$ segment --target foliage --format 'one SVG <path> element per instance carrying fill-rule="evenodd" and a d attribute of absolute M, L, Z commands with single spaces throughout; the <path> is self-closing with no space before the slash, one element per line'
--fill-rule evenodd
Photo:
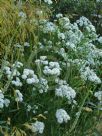
<path fill-rule="evenodd" d="M 80 16 L 84 16 L 88 18 L 96 27 L 97 32 L 101 34 L 102 34 L 102 24 L 101 26 L 102 22 L 102 1 L 100 0 L 101 1 L 95 0 L 58 0 L 57 2 L 53 2 L 53 12 L 54 14 L 52 15 L 59 13 L 67 14 L 70 18 L 73 22 L 74 21 L 80 17 Z"/>
<path fill-rule="evenodd" d="M 50 5 L 47 6 L 48 2 L 45 3 L 33 1 L 25 2 L 16 1 L 0 0 L 0 27 L 1 31 L 0 36 L 0 53 L 1 57 L 0 60 L 1 64 L 0 71 L 0 135 L 9 136 L 31 136 L 35 135 L 52 136 L 78 136 L 91 135 L 94 131 L 95 126 L 97 125 L 101 117 L 102 105 L 102 79 L 102 51 L 101 47 L 102 43 L 102 37 L 96 33 L 95 27 L 92 24 L 86 17 L 81 17 L 73 23 L 71 23 L 68 17 L 65 17 L 61 14 L 57 14 L 56 19 L 52 23 L 49 18 L 52 14 L 50 10 Z"/>

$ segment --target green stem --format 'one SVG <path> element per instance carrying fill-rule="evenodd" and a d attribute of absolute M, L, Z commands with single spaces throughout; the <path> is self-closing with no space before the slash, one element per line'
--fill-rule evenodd
<path fill-rule="evenodd" d="M 80 116 L 84 105 L 87 98 L 88 98 L 90 91 L 89 89 L 84 99 L 83 100 L 78 112 L 80 113 L 78 114 L 80 115 L 76 116 L 76 118 L 72 126 L 69 131 L 70 134 L 75 128 L 77 124 L 78 120 Z"/>

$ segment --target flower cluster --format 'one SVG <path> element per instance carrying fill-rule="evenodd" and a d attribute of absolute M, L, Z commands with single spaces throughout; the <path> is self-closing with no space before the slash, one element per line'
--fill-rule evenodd
<path fill-rule="evenodd" d="M 24 101 L 23 100 L 23 96 L 19 90 L 15 90 L 15 101 L 20 102 Z"/>
<path fill-rule="evenodd" d="M 53 3 L 52 0 L 44 0 L 45 3 L 49 4 L 49 5 Z"/>
<path fill-rule="evenodd" d="M 74 91 L 66 82 L 61 80 L 60 82 L 59 80 L 59 86 L 60 87 L 56 88 L 55 93 L 55 95 L 63 98 L 64 97 L 65 97 L 70 101 L 74 99 L 76 95 L 75 89 Z"/>
<path fill-rule="evenodd" d="M 32 132 L 39 132 L 37 133 L 42 134 L 44 130 L 45 125 L 44 124 L 43 122 L 37 121 L 34 123 L 32 123 Z"/>
<path fill-rule="evenodd" d="M 102 91 L 97 91 L 99 92 L 95 92 L 94 96 L 100 101 L 102 101 Z"/>
<path fill-rule="evenodd" d="M 36 59 L 35 62 L 37 64 L 49 65 L 48 64 L 47 56 L 40 56 L 40 59 Z"/>
<path fill-rule="evenodd" d="M 18 77 L 17 76 L 15 80 L 12 80 L 12 84 L 16 86 L 20 86 L 21 88 L 22 84 L 22 83 Z"/>
<path fill-rule="evenodd" d="M 34 74 L 34 71 L 30 69 L 25 69 L 23 70 L 22 79 L 24 80 L 28 83 L 26 84 L 32 84 L 40 82 L 39 81 L 39 79 L 38 79 L 36 74 Z"/>
<path fill-rule="evenodd" d="M 59 63 L 57 62 L 49 62 L 49 65 L 44 67 L 43 73 L 46 75 L 52 75 L 59 76 L 60 74 L 61 69 Z"/>
<path fill-rule="evenodd" d="M 81 78 L 85 80 L 88 80 L 95 83 L 96 84 L 100 84 L 101 82 L 100 78 L 98 77 L 97 76 L 95 72 L 88 67 L 85 67 L 85 69 L 81 69 Z"/>
<path fill-rule="evenodd" d="M 10 67 L 9 65 L 11 64 L 8 62 L 6 62 L 6 66 L 4 67 L 4 71 L 8 78 L 12 76 L 11 75 L 14 77 L 15 76 L 19 76 L 20 74 L 19 70 L 17 69 L 23 67 L 23 64 L 21 62 L 17 61 Z"/>
<path fill-rule="evenodd" d="M 31 37 L 31 41 L 27 43 L 28 38 L 15 44 L 14 48 L 17 52 L 19 62 L 18 60 L 17 62 L 14 52 L 13 53 L 14 57 L 13 64 L 9 61 L 3 66 L 3 73 L 1 82 L 0 87 L 4 89 L 4 94 L 0 89 L 0 110 L 4 110 L 6 109 L 10 113 L 14 112 L 18 119 L 25 123 L 26 122 L 28 123 L 27 127 L 32 130 L 32 133 L 37 134 L 37 133 L 47 135 L 46 129 L 52 130 L 56 128 L 56 132 L 64 129 L 64 125 L 60 125 L 58 124 L 66 123 L 70 120 L 71 125 L 75 117 L 75 112 L 79 109 L 80 101 L 84 99 L 84 95 L 80 93 L 87 93 L 90 88 L 95 91 L 93 88 L 98 88 L 102 82 L 101 79 L 101 75 L 99 71 L 102 63 L 101 61 L 102 57 L 102 50 L 96 46 L 98 43 L 102 44 L 102 37 L 96 34 L 95 28 L 92 24 L 87 18 L 83 17 L 73 23 L 70 22 L 69 18 L 65 17 L 61 14 L 56 14 L 56 20 L 52 22 L 46 19 L 45 20 L 39 17 L 39 22 L 35 21 L 38 29 L 34 31 L 35 38 L 34 45 Z M 27 19 L 27 15 L 22 12 L 18 14 L 22 24 Z M 94 96 L 100 101 L 102 97 L 102 93 L 101 91 L 95 92 Z M 49 4 L 53 4 L 51 0 L 45 0 L 43 1 Z M 20 54 L 19 49 L 21 49 L 23 54 L 24 55 Z M 13 118 L 13 114 L 9 114 L 11 119 Z M 54 132 L 54 134 L 49 132 L 49 135 L 56 135 Z M 76 112 L 81 115 L 80 111 Z M 4 111 L 6 116 L 7 111 Z M 15 124 L 20 124 L 15 121 Z M 80 91 L 83 89 L 86 91 Z M 4 117 L 2 114 L 2 120 Z M 59 126 L 62 129 L 58 129 Z M 33 37 L 32 33 L 30 36 Z M 88 95 L 93 95 L 91 93 Z M 6 97 L 10 99 L 5 99 Z M 21 118 L 24 117 L 24 119 Z"/>
<path fill-rule="evenodd" d="M 23 24 L 26 20 L 27 16 L 25 12 L 21 11 L 20 11 L 18 15 L 18 16 L 20 19 L 18 23 L 19 25 Z"/>
<path fill-rule="evenodd" d="M 82 26 L 85 27 L 88 32 L 95 32 L 96 31 L 94 26 L 92 24 L 86 17 L 82 16 L 78 21 L 77 19 L 77 23 L 82 27 Z"/>
<path fill-rule="evenodd" d="M 47 92 L 49 87 L 48 85 L 48 81 L 46 79 L 42 78 L 40 78 L 39 83 L 40 87 L 39 91 L 40 93 Z"/>
<path fill-rule="evenodd" d="M 57 28 L 55 24 L 54 23 L 45 21 L 43 28 L 43 32 L 46 33 L 51 33 L 49 32 L 53 33 L 56 32 Z M 42 28 L 42 27 L 41 26 L 41 28 Z"/>
<path fill-rule="evenodd" d="M 58 109 L 56 112 L 56 117 L 59 124 L 60 122 L 60 124 L 65 122 L 65 123 L 69 122 L 67 121 L 70 120 L 70 117 L 64 109 Z"/>
<path fill-rule="evenodd" d="M 3 108 L 5 104 L 6 107 L 8 107 L 10 103 L 10 100 L 5 98 L 4 99 L 4 95 L 0 89 L 0 108 Z"/>

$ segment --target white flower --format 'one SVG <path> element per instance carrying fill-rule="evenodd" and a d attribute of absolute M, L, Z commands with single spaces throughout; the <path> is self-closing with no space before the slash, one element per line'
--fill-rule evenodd
<path fill-rule="evenodd" d="M 20 102 L 24 101 L 23 100 L 23 95 L 22 94 L 19 90 L 15 90 L 15 101 Z"/>
<path fill-rule="evenodd" d="M 36 13 L 39 17 L 40 16 L 43 14 L 43 11 L 41 10 L 37 10 Z"/>
<path fill-rule="evenodd" d="M 49 4 L 49 5 L 53 3 L 52 0 L 44 0 L 45 3 Z"/>
<path fill-rule="evenodd" d="M 16 69 L 22 66 L 24 65 L 22 63 L 17 61 L 18 62 L 16 62 L 12 65 L 12 69 L 9 68 L 11 67 L 5 66 L 3 70 L 4 70 L 5 74 L 6 74 L 8 79 L 12 77 L 13 78 L 15 76 L 20 76 L 20 72 Z"/>
<path fill-rule="evenodd" d="M 99 78 L 93 70 L 88 67 L 85 68 L 80 70 L 81 74 L 81 78 L 85 80 L 88 80 L 95 83 L 96 84 L 100 84 L 101 82 L 100 78 Z"/>
<path fill-rule="evenodd" d="M 49 62 L 49 67 L 52 68 L 54 67 L 59 68 L 60 67 L 58 62 Z"/>
<path fill-rule="evenodd" d="M 20 76 L 20 72 L 15 68 L 12 73 L 13 76 Z"/>
<path fill-rule="evenodd" d="M 40 56 L 40 60 L 44 60 L 47 59 L 47 56 Z"/>
<path fill-rule="evenodd" d="M 67 121 L 70 120 L 70 117 L 64 109 L 58 109 L 56 112 L 57 123 L 58 122 L 60 124 L 65 122 L 65 123 L 69 122 Z"/>
<path fill-rule="evenodd" d="M 83 17 L 79 17 L 81 18 L 75 22 L 78 24 L 79 24 L 79 26 L 82 26 L 80 27 L 84 26 L 88 32 L 96 32 L 95 28 L 92 24 L 86 17 L 82 16 Z"/>
<path fill-rule="evenodd" d="M 28 104 L 27 108 L 28 113 L 30 111 L 32 107 L 29 105 Z"/>
<path fill-rule="evenodd" d="M 95 92 L 94 96 L 100 101 L 102 101 L 102 91 L 97 91 L 99 92 Z"/>
<path fill-rule="evenodd" d="M 85 17 L 83 16 L 81 17 L 80 18 L 80 19 L 75 22 L 77 23 L 81 26 L 85 25 L 86 26 L 92 23 Z"/>
<path fill-rule="evenodd" d="M 34 78 L 29 78 L 25 81 L 29 84 L 32 84 L 36 82 Z"/>
<path fill-rule="evenodd" d="M 20 86 L 21 88 L 22 84 L 22 83 L 18 77 L 16 77 L 16 80 L 12 80 L 12 84 L 16 86 Z"/>
<path fill-rule="evenodd" d="M 43 28 L 43 32 L 45 33 L 54 32 L 56 31 L 56 25 L 55 24 L 51 22 L 47 22 L 47 24 L 46 22 Z"/>
<path fill-rule="evenodd" d="M 4 68 L 5 75 L 6 73 L 8 80 L 11 76 L 11 72 L 12 73 L 10 69 L 10 67 L 6 66 Z"/>
<path fill-rule="evenodd" d="M 23 67 L 23 63 L 22 63 L 18 61 L 17 61 L 13 64 L 13 68 L 14 67 L 18 68 Z"/>
<path fill-rule="evenodd" d="M 48 83 L 49 82 L 45 79 L 44 78 L 40 78 L 39 82 L 39 86 L 40 88 L 39 93 L 47 92 L 48 88 L 49 88 Z"/>
<path fill-rule="evenodd" d="M 24 45 L 26 47 L 30 47 L 30 44 L 27 42 L 25 42 Z"/>
<path fill-rule="evenodd" d="M 74 44 L 71 42 L 67 42 L 66 45 L 67 49 L 68 47 L 75 50 L 76 48 L 75 44 Z"/>
<path fill-rule="evenodd" d="M 60 74 L 60 69 L 56 68 L 53 68 L 51 71 L 51 75 L 55 75 L 59 76 Z"/>
<path fill-rule="evenodd" d="M 56 18 L 60 18 L 63 17 L 63 14 L 59 13 L 60 14 L 56 14 Z"/>
<path fill-rule="evenodd" d="M 40 59 L 35 60 L 35 63 L 38 64 L 48 65 L 48 60 L 46 60 L 47 58 L 47 56 L 40 56 Z"/>
<path fill-rule="evenodd" d="M 60 70 L 57 68 L 50 69 L 46 67 L 45 66 L 43 71 L 45 75 L 54 75 L 59 76 L 60 74 Z"/>
<path fill-rule="evenodd" d="M 0 91 L 0 98 L 3 99 L 4 99 L 4 96 L 1 90 Z"/>
<path fill-rule="evenodd" d="M 44 92 L 43 89 L 40 89 L 39 92 L 40 93 L 42 94 Z"/>
<path fill-rule="evenodd" d="M 5 107 L 8 107 L 10 103 L 10 100 L 5 98 L 4 97 L 4 96 L 1 90 L 0 91 L 0 108 L 3 108 L 5 104 Z"/>
<path fill-rule="evenodd" d="M 60 70 L 61 70 L 60 66 L 58 62 L 49 62 L 49 66 L 45 66 L 43 71 L 45 75 L 52 75 L 59 76 L 60 74 Z"/>
<path fill-rule="evenodd" d="M 96 0 L 96 2 L 102 2 L 102 0 Z"/>
<path fill-rule="evenodd" d="M 35 114 L 36 112 L 36 110 L 31 111 Z"/>
<path fill-rule="evenodd" d="M 20 11 L 18 16 L 24 18 L 26 18 L 26 13 L 25 13 L 22 11 Z"/>
<path fill-rule="evenodd" d="M 28 69 L 24 69 L 23 71 L 23 75 L 29 76 L 27 75 L 29 75 L 29 71 L 31 70 Z"/>
<path fill-rule="evenodd" d="M 48 65 L 48 60 L 46 60 L 47 58 L 47 56 L 40 56 L 40 59 L 36 59 L 35 62 L 38 66 L 40 64 L 47 65 Z"/>
<path fill-rule="evenodd" d="M 41 62 L 41 60 L 40 59 L 36 59 L 35 62 L 38 66 Z"/>
<path fill-rule="evenodd" d="M 98 42 L 102 44 L 102 36 L 98 38 Z"/>
<path fill-rule="evenodd" d="M 10 103 L 10 100 L 8 99 L 4 99 L 4 103 L 6 107 L 8 107 Z"/>
<path fill-rule="evenodd" d="M 41 63 L 44 65 L 48 65 L 48 61 L 46 59 L 45 61 L 41 60 Z"/>
<path fill-rule="evenodd" d="M 4 96 L 1 90 L 0 91 L 0 108 L 3 108 L 4 106 Z"/>
<path fill-rule="evenodd" d="M 21 43 L 16 43 L 14 46 L 18 48 L 22 48 L 23 47 L 19 44 Z"/>
<path fill-rule="evenodd" d="M 37 133 L 42 134 L 44 130 L 45 126 L 43 122 L 37 121 L 34 123 L 32 123 L 32 132 L 39 132 Z"/>
<path fill-rule="evenodd" d="M 29 75 L 33 75 L 34 73 L 34 71 L 30 69 L 24 69 L 23 73 L 28 76 Z"/>
<path fill-rule="evenodd" d="M 66 84 L 67 85 L 62 85 L 64 84 L 60 85 L 57 89 L 56 87 L 55 94 L 57 96 L 59 96 L 63 98 L 64 97 L 65 97 L 70 101 L 76 97 L 76 93 L 75 90 L 74 90 Z"/>
<path fill-rule="evenodd" d="M 60 48 L 60 54 L 64 54 L 65 53 L 65 49 L 64 48 Z"/>
<path fill-rule="evenodd" d="M 6 66 L 5 65 L 4 69 L 6 73 L 7 74 L 11 74 L 10 67 Z"/>
<path fill-rule="evenodd" d="M 59 22 L 62 28 L 67 29 L 65 30 L 69 29 L 70 21 L 67 17 L 63 17 L 59 19 Z"/>
<path fill-rule="evenodd" d="M 23 79 L 27 79 L 27 75 L 24 75 L 23 73 L 22 78 Z"/>
<path fill-rule="evenodd" d="M 29 84 L 38 83 L 39 81 L 38 77 L 36 76 L 38 75 L 35 75 L 33 70 L 29 69 L 25 69 L 23 70 L 22 79 L 26 80 L 27 84 Z"/>
<path fill-rule="evenodd" d="M 4 100 L 2 99 L 0 99 L 0 108 L 3 108 L 4 106 Z"/>
<path fill-rule="evenodd" d="M 64 33 L 58 33 L 58 38 L 62 40 L 66 39 L 65 38 L 65 37 Z"/>

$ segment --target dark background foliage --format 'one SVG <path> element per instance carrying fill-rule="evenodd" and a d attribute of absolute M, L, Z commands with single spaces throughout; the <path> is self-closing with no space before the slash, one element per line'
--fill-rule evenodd
<path fill-rule="evenodd" d="M 102 1 L 98 2 L 95 0 L 54 0 L 52 10 L 53 10 L 53 14 L 52 16 L 53 20 L 55 18 L 55 14 L 60 13 L 61 13 L 65 15 L 67 14 L 72 21 L 74 21 L 80 17 L 80 16 L 84 16 L 88 18 L 93 24 L 94 25 L 96 26 L 97 33 L 98 33 L 102 34 Z"/>

